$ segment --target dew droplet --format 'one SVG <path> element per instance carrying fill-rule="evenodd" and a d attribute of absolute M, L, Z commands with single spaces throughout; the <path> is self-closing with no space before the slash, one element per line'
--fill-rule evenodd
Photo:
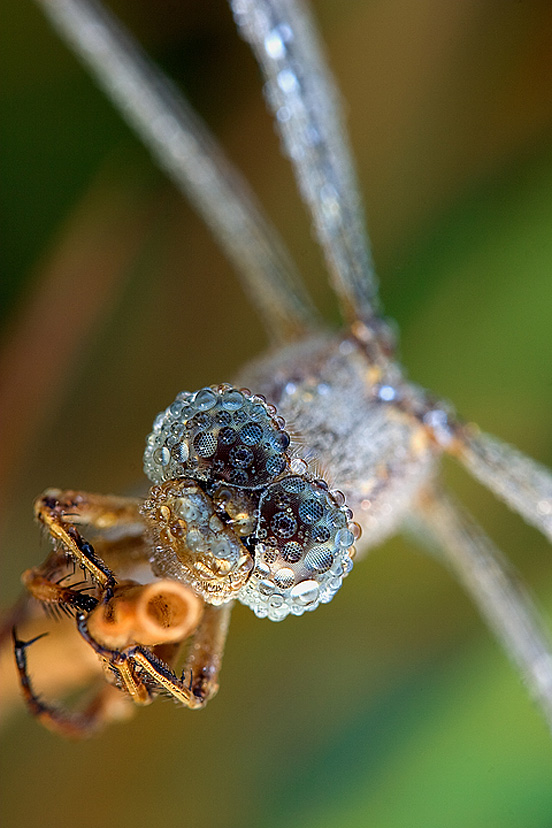
<path fill-rule="evenodd" d="M 291 589 L 290 596 L 293 601 L 300 605 L 305 606 L 313 603 L 319 598 L 319 586 L 317 582 L 313 580 L 307 580 L 298 584 Z"/>
<path fill-rule="evenodd" d="M 281 551 L 282 558 L 289 563 L 296 563 L 302 558 L 303 550 L 300 544 L 294 541 L 290 541 L 285 543 Z"/>
<path fill-rule="evenodd" d="M 299 516 L 303 522 L 309 525 L 314 524 L 322 518 L 324 511 L 323 505 L 313 498 L 311 498 L 301 503 L 299 510 Z"/>
<path fill-rule="evenodd" d="M 194 402 L 195 406 L 201 411 L 207 411 L 211 409 L 216 405 L 217 397 L 215 393 L 210 388 L 205 388 L 197 392 Z"/>
<path fill-rule="evenodd" d="M 283 567 L 275 574 L 274 579 L 274 583 L 278 588 L 283 589 L 287 589 L 293 586 L 295 582 L 295 574 L 291 568 Z"/>
<path fill-rule="evenodd" d="M 306 473 L 308 468 L 307 463 L 303 459 L 299 458 L 293 458 L 290 465 L 292 471 L 297 475 L 301 475 Z"/>
<path fill-rule="evenodd" d="M 285 54 L 285 47 L 282 39 L 277 29 L 273 29 L 264 39 L 264 47 L 266 52 L 269 57 L 275 60 L 281 59 Z"/>
<path fill-rule="evenodd" d="M 242 407 L 244 403 L 244 397 L 242 393 L 236 389 L 232 388 L 224 393 L 222 397 L 222 407 L 228 411 L 235 411 Z"/>
<path fill-rule="evenodd" d="M 211 457 L 215 454 L 217 447 L 217 441 L 215 435 L 210 432 L 200 432 L 195 437 L 193 443 L 194 448 L 199 456 L 203 458 L 207 458 Z"/>
<path fill-rule="evenodd" d="M 299 82 L 294 72 L 287 68 L 281 70 L 276 77 L 277 85 L 284 94 L 289 94 L 298 90 L 299 86 Z"/>
<path fill-rule="evenodd" d="M 307 485 L 306 481 L 302 478 L 296 475 L 292 476 L 286 477 L 280 482 L 281 487 L 287 492 L 292 493 L 299 493 L 304 491 Z"/>
<path fill-rule="evenodd" d="M 297 523 L 293 516 L 283 512 L 278 512 L 273 518 L 271 522 L 271 529 L 275 536 L 282 538 L 288 538 L 293 536 L 297 530 Z"/>
<path fill-rule="evenodd" d="M 326 572 L 332 565 L 334 559 L 330 550 L 323 547 L 316 546 L 309 550 L 305 558 L 305 566 L 312 571 L 320 573 Z"/>
<path fill-rule="evenodd" d="M 354 542 L 355 538 L 353 532 L 345 528 L 343 528 L 338 530 L 335 536 L 335 541 L 337 545 L 343 548 L 347 548 L 351 546 Z"/>

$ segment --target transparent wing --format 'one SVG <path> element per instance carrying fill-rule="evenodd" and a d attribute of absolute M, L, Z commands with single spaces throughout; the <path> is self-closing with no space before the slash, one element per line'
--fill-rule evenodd
<path fill-rule="evenodd" d="M 520 672 L 532 696 L 545 716 L 548 726 L 552 731 L 552 656 L 549 636 L 542 626 L 533 602 L 500 552 L 470 516 L 455 503 L 441 492 L 431 492 L 420 501 L 420 508 L 413 519 L 414 528 L 421 532 L 422 539 L 439 548 L 443 559 L 466 590 Z"/>
<path fill-rule="evenodd" d="M 368 325 L 378 311 L 377 286 L 353 164 L 337 92 L 324 58 L 314 23 L 307 9 L 300 0 L 231 0 L 231 6 L 241 34 L 251 45 L 266 77 L 266 93 L 286 150 L 293 164 L 302 195 L 309 208 L 317 235 L 325 255 L 334 288 L 339 298 L 345 319 L 351 323 L 360 320 Z"/>
<path fill-rule="evenodd" d="M 300 278 L 282 243 L 261 212 L 244 179 L 225 157 L 214 138 L 182 95 L 150 61 L 117 20 L 97 3 L 84 0 L 36 0 L 66 42 L 88 67 L 99 84 L 149 148 L 158 163 L 189 199 L 211 229 L 242 280 L 246 292 L 258 309 L 269 332 L 275 341 L 284 342 L 299 336 L 316 323 L 316 315 L 302 287 Z"/>
<path fill-rule="evenodd" d="M 548 469 L 497 438 L 471 429 L 464 429 L 460 436 L 460 444 L 455 453 L 461 461 L 472 474 L 527 521 L 552 540 L 552 474 Z"/>

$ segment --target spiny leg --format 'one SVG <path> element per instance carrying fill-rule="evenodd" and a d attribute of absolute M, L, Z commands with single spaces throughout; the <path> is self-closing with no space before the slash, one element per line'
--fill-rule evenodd
<path fill-rule="evenodd" d="M 64 581 L 73 574 L 67 570 L 68 561 L 82 565 L 98 585 L 103 602 L 108 601 L 118 589 L 114 574 L 75 527 L 74 523 L 88 524 L 101 529 L 108 529 L 113 526 L 143 526 L 139 513 L 140 500 L 52 489 L 45 492 L 35 503 L 35 514 L 59 543 L 41 566 L 25 571 L 22 580 L 29 593 L 46 607 L 60 611 L 88 614 L 98 606 L 98 598 L 88 594 L 77 584 L 65 585 Z M 32 712 L 47 726 L 69 736 L 90 735 L 108 715 L 104 702 L 93 702 L 89 708 L 79 713 L 64 711 L 44 703 L 34 691 L 27 670 L 26 648 L 38 638 L 23 643 L 14 632 L 15 659 L 25 701 Z M 109 549 L 109 541 L 103 545 Z"/>
<path fill-rule="evenodd" d="M 219 688 L 218 679 L 228 631 L 233 602 L 229 602 L 217 607 L 206 605 L 201 623 L 198 628 L 191 643 L 189 653 L 184 667 L 183 674 L 191 673 L 191 690 L 195 699 L 201 700 L 201 706 L 216 694 Z"/>
<path fill-rule="evenodd" d="M 218 677 L 229 624 L 232 601 L 217 607 L 207 605 L 190 645 L 190 650 L 181 678 L 177 676 L 168 664 L 160 658 L 153 648 L 138 645 L 121 651 L 107 649 L 89 633 L 84 614 L 77 616 L 77 626 L 83 637 L 120 677 L 125 689 L 137 704 L 147 704 L 160 690 L 165 692 L 190 709 L 202 708 L 218 689 Z M 191 679 L 184 680 L 188 673 Z"/>
<path fill-rule="evenodd" d="M 120 527 L 143 523 L 139 510 L 142 503 L 141 499 L 91 493 L 78 490 L 63 490 L 50 488 L 37 498 L 34 505 L 35 514 L 40 520 L 42 514 L 46 514 L 53 509 L 58 511 L 65 522 L 73 524 L 88 524 L 102 530 L 108 529 L 115 526 Z"/>
<path fill-rule="evenodd" d="M 62 582 L 65 578 L 55 582 L 48 575 L 43 574 L 42 567 L 36 567 L 27 570 L 22 574 L 21 579 L 23 584 L 29 593 L 43 605 L 47 611 L 53 607 L 57 607 L 62 611 L 68 613 L 79 611 L 89 612 L 95 608 L 98 602 L 96 598 L 85 593 L 78 585 L 64 586 Z"/>
<path fill-rule="evenodd" d="M 62 547 L 69 555 L 89 572 L 97 583 L 108 592 L 112 592 L 115 582 L 114 575 L 88 542 L 79 533 L 74 524 L 89 524 L 101 529 L 106 529 L 116 525 L 142 524 L 139 512 L 140 500 L 92 494 L 77 491 L 49 489 L 36 500 L 34 508 L 37 519 L 45 525 L 52 537 L 61 542 Z"/>
<path fill-rule="evenodd" d="M 43 607 L 47 614 L 56 615 L 59 610 L 69 614 L 78 611 L 91 611 L 98 603 L 97 598 L 85 594 L 86 590 L 94 588 L 92 584 L 85 581 L 68 585 L 63 583 L 73 577 L 77 563 L 64 552 L 54 548 L 41 565 L 24 571 L 21 576 L 21 581 L 30 597 L 36 599 Z M 16 626 L 17 622 L 11 625 Z"/>
<path fill-rule="evenodd" d="M 45 703 L 35 692 L 28 672 L 26 650 L 43 636 L 38 636 L 28 641 L 19 640 L 15 628 L 12 632 L 16 663 L 25 702 L 30 711 L 46 728 L 67 738 L 78 739 L 92 736 L 107 723 L 127 716 L 131 708 L 126 707 L 125 697 L 114 687 L 107 685 L 100 690 L 85 709 L 79 712 L 70 712 Z"/>
<path fill-rule="evenodd" d="M 138 705 L 149 704 L 162 689 L 150 675 L 146 675 L 133 656 L 136 651 L 150 652 L 161 673 L 168 674 L 184 640 L 197 630 L 203 611 L 203 602 L 184 584 L 168 580 L 156 580 L 145 584 L 125 580 L 115 585 L 113 595 L 105 601 L 92 600 L 91 604 L 77 614 L 77 627 L 86 642 L 96 654 L 109 682 L 117 685 L 119 694 Z M 34 691 L 27 669 L 26 650 L 37 638 L 24 642 L 14 633 L 16 661 L 24 698 L 31 712 L 49 727 L 54 728 L 66 735 L 86 735 L 104 721 L 116 716 L 102 704 L 77 712 L 67 711 L 46 703 Z M 57 585 L 46 583 L 40 588 L 51 592 Z"/>
<path fill-rule="evenodd" d="M 418 508 L 412 518 L 412 524 L 426 541 L 439 547 L 442 557 L 466 589 L 511 659 L 518 668 L 534 699 L 543 713 L 549 727 L 552 731 L 552 653 L 550 640 L 540 621 L 538 612 L 531 599 L 500 552 L 473 519 L 440 491 L 427 491 L 419 499 Z"/>
<path fill-rule="evenodd" d="M 173 676 L 175 683 L 179 682 L 178 678 L 172 672 L 167 664 L 156 657 L 151 649 L 137 645 L 128 647 L 124 650 L 111 649 L 99 642 L 89 631 L 86 616 L 82 613 L 77 616 L 77 627 L 84 640 L 91 646 L 104 663 L 106 669 L 110 670 L 119 678 L 121 687 L 129 696 L 135 704 L 142 706 L 150 703 L 159 690 L 152 691 L 146 684 L 142 677 L 137 674 L 135 664 L 141 665 L 141 653 L 146 663 L 150 660 L 157 668 L 160 675 Z"/>

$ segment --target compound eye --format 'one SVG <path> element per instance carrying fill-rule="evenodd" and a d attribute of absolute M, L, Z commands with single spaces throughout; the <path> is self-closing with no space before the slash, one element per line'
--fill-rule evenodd
<path fill-rule="evenodd" d="M 143 505 L 141 511 L 147 526 L 153 552 L 151 558 L 152 568 L 155 574 L 161 577 L 183 582 L 206 602 L 217 605 L 231 600 L 246 581 L 253 567 L 253 558 L 233 529 L 222 522 L 216 514 L 211 498 L 192 479 L 181 479 L 166 482 L 162 485 L 153 487 Z"/>
<path fill-rule="evenodd" d="M 352 546 L 356 536 L 356 525 L 349 524 L 350 512 L 334 498 L 325 486 L 298 475 L 291 475 L 269 485 L 261 495 L 259 503 L 259 517 L 255 533 L 255 567 L 248 581 L 238 594 L 238 600 L 252 608 L 259 617 L 281 620 L 290 613 L 299 615 L 331 600 L 352 567 Z"/>
<path fill-rule="evenodd" d="M 290 466 L 287 451 L 290 441 L 289 436 L 274 418 L 273 414 L 262 398 L 245 393 L 226 385 L 202 389 L 194 394 L 183 392 L 155 421 L 152 433 L 148 437 L 144 458 L 144 470 L 151 481 L 158 484 L 164 481 L 184 477 L 192 478 L 205 483 L 224 482 L 241 488 L 259 489 L 271 482 Z"/>

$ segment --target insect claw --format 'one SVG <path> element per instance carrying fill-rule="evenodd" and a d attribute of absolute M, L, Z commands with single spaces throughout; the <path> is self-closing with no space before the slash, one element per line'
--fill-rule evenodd
<path fill-rule="evenodd" d="M 17 636 L 17 631 L 14 626 L 12 629 L 12 636 L 16 653 L 16 657 L 19 665 L 20 656 L 24 654 L 24 651 L 34 643 L 48 635 L 48 632 L 42 633 L 31 639 L 26 641 L 20 640 Z"/>
<path fill-rule="evenodd" d="M 17 648 L 25 650 L 37 641 L 42 638 L 48 635 L 48 633 L 41 633 L 33 638 L 31 638 L 27 641 L 21 641 L 17 636 L 17 631 L 14 626 L 12 629 L 13 642 Z"/>

